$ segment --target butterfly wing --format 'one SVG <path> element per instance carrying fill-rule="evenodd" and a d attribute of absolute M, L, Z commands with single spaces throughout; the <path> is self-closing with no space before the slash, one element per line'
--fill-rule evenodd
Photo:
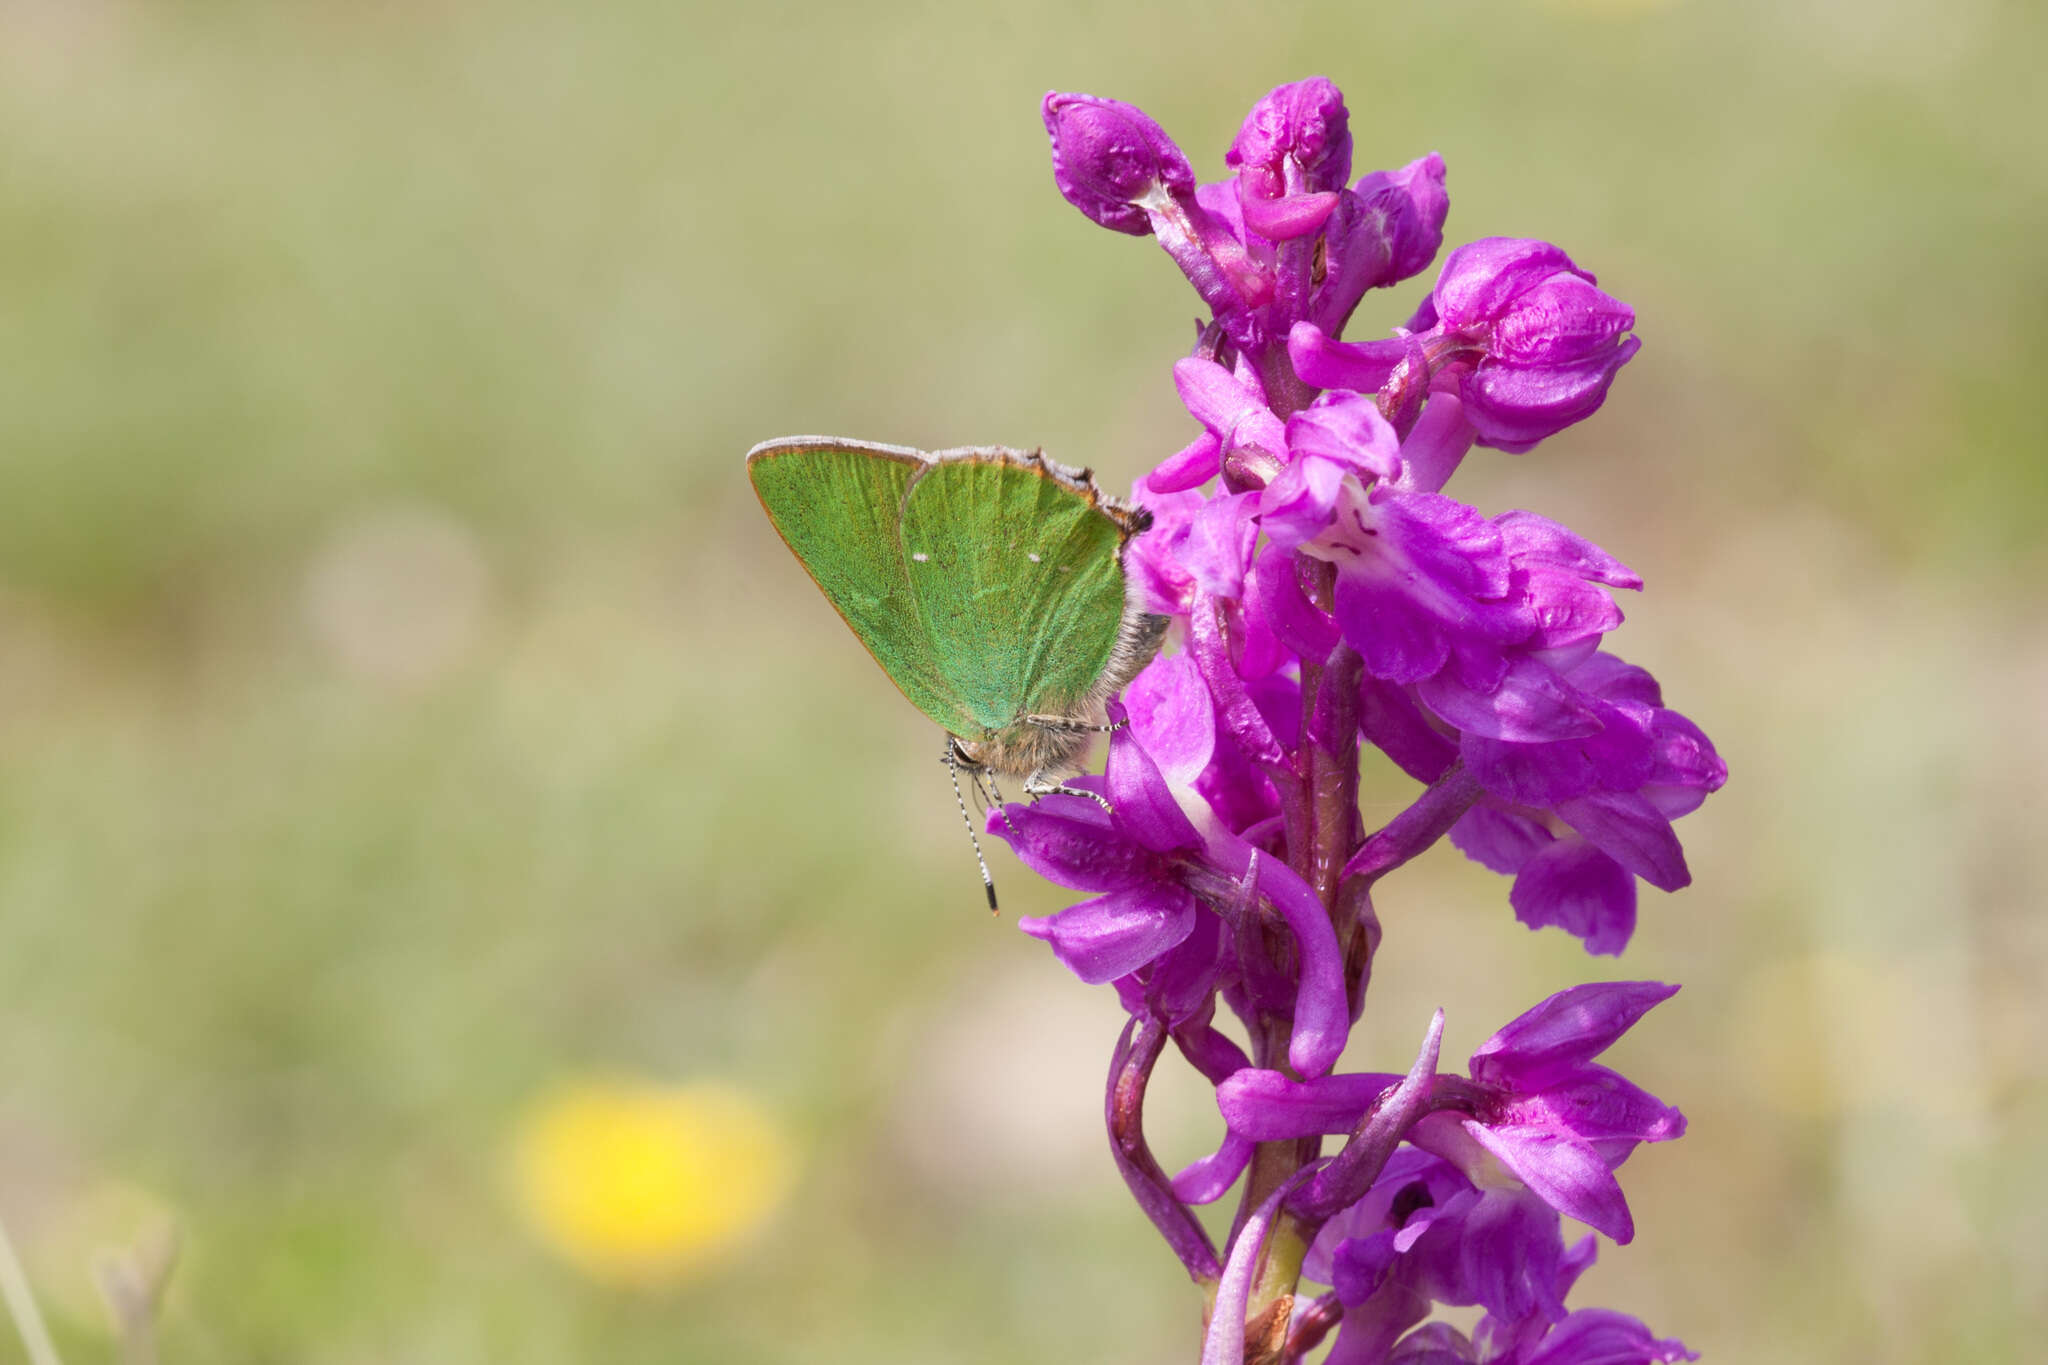
<path fill-rule="evenodd" d="M 912 480 L 901 519 L 903 557 L 932 661 L 976 726 L 969 734 L 1008 727 L 1022 713 L 1059 713 L 1090 693 L 1108 663 L 1124 610 L 1125 584 L 1119 552 L 1129 530 L 1100 505 L 1100 494 L 1086 478 L 1025 452 L 989 448 L 941 452 Z"/>
<path fill-rule="evenodd" d="M 762 443 L 748 454 L 748 473 L 763 508 L 793 554 L 895 685 L 921 711 L 952 733 L 975 734 L 980 729 L 943 670 L 910 585 L 898 522 L 912 484 L 931 466 L 928 457 L 915 450 L 822 437 L 797 437 Z"/>

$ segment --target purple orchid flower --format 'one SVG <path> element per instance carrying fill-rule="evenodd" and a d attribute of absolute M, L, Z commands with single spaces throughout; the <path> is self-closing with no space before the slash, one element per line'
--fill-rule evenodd
<path fill-rule="evenodd" d="M 1574 987 L 1549 998 L 1499 1031 L 1472 1055 L 1470 1078 L 1438 1077 L 1434 1099 L 1440 1107 L 1416 1124 L 1407 1140 L 1452 1163 L 1474 1180 L 1494 1183 L 1503 1169 L 1556 1210 L 1625 1243 L 1633 1238 L 1633 1220 L 1613 1172 L 1639 1143 L 1670 1140 L 1684 1133 L 1684 1116 L 1614 1072 L 1590 1063 L 1650 1008 L 1678 990 L 1658 983 L 1607 983 Z M 1377 1073 L 1340 1074 L 1298 1081 L 1275 1071 L 1247 1068 L 1218 1086 L 1218 1102 L 1230 1134 L 1252 1143 L 1350 1132 L 1398 1077 Z"/>
<path fill-rule="evenodd" d="M 1620 954 L 1636 926 L 1638 877 L 1668 893 L 1692 880 L 1671 821 L 1694 810 L 1726 782 L 1727 768 L 1709 739 L 1686 717 L 1661 705 L 1661 690 L 1648 672 L 1598 652 L 1560 671 L 1563 679 L 1592 708 L 1602 727 L 1593 735 L 1545 743 L 1513 743 L 1467 733 L 1461 745 L 1466 768 L 1488 793 L 1451 831 L 1451 841 L 1476 862 L 1516 879 L 1509 898 L 1519 920 L 1533 929 L 1553 924 L 1581 938 L 1591 954 Z"/>
<path fill-rule="evenodd" d="M 1059 192 L 1095 224 L 1159 241 L 1209 309 L 1172 383 L 1200 430 L 1135 485 L 1151 527 L 1122 547 L 1129 599 L 1172 620 L 1171 641 L 1106 707 L 1114 728 L 1103 775 L 1068 779 L 1081 792 L 1003 808 L 988 824 L 1028 866 L 1085 897 L 1023 926 L 1084 982 L 1113 986 L 1129 1019 L 1112 1054 L 1103 1110 L 1115 1161 L 1137 1203 L 1208 1298 L 1203 1365 L 1297 1361 L 1334 1329 L 1334 1365 L 1633 1365 L 1692 1358 L 1623 1315 L 1565 1306 L 1595 1242 L 1563 1243 L 1565 1215 L 1625 1243 L 1635 1227 L 1615 1171 L 1640 1143 L 1679 1136 L 1683 1115 L 1593 1059 L 1676 987 L 1645 982 L 1572 987 L 1523 1014 L 1473 1053 L 1466 1076 L 1439 1072 L 1440 1014 L 1407 1074 L 1331 1074 L 1366 995 L 1382 933 L 1374 888 L 1447 835 L 1469 856 L 1516 878 L 1509 899 L 1524 924 L 1564 926 L 1595 952 L 1620 952 L 1634 930 L 1637 877 L 1669 890 L 1690 879 L 1673 827 L 1727 776 L 1707 736 L 1664 702 L 1654 679 L 1601 651 L 1639 577 L 1587 537 L 1527 510 L 1489 516 L 1444 491 L 1475 444 L 1518 452 L 1594 413 L 1637 346 L 1633 313 L 1553 245 L 1494 237 L 1452 251 L 1420 309 L 1389 337 L 1360 343 L 1341 336 L 1364 293 L 1422 275 L 1441 249 L 1448 202 L 1440 156 L 1351 179 L 1357 128 L 1337 86 L 1315 76 L 1272 89 L 1251 108 L 1209 184 L 1158 123 L 1130 103 L 1055 91 L 1041 105 Z M 1153 1069 L 1174 1050 L 1215 1088 L 1226 1131 L 1217 1150 L 1169 1178 L 1145 1140 L 1142 1105 Z M 1365 744 L 1424 785 L 1412 803 L 1374 830 L 1357 798 Z M 1241 1187 L 1232 1236 L 1220 1247 L 1193 1211 Z M 1434 1305 L 1485 1310 L 1470 1336 L 1430 1318 Z M 1284 1248 L 1330 1293 L 1298 1304 Z"/>
<path fill-rule="evenodd" d="M 1432 1201 L 1431 1183 L 1401 1173 L 1395 1206 L 1380 1226 L 1332 1226 L 1317 1243 L 1303 1269 L 1307 1278 L 1332 1280 L 1344 1312 L 1338 1338 L 1327 1360 L 1343 1365 L 1656 1365 L 1699 1359 L 1679 1341 L 1658 1339 L 1635 1318 L 1603 1309 L 1564 1310 L 1564 1298 L 1596 1257 L 1596 1241 L 1588 1236 L 1566 1251 L 1552 1213 L 1546 1226 L 1524 1225 L 1521 1238 L 1493 1236 L 1497 1263 L 1529 1287 L 1527 1311 L 1499 1307 L 1484 1298 L 1458 1297 L 1474 1291 L 1461 1281 L 1466 1272 L 1442 1233 L 1470 1216 Z M 1426 1315 L 1430 1301 L 1450 1305 L 1480 1301 L 1488 1309 L 1469 1338 L 1448 1323 L 1434 1322 L 1400 1333 Z M 1447 1204 L 1471 1203 L 1486 1198 L 1474 1190 L 1453 1193 Z M 1378 1200 L 1373 1212 L 1386 1210 L 1386 1201 Z"/>
<path fill-rule="evenodd" d="M 1298 376 L 1311 385 L 1379 394 L 1388 410 L 1418 409 L 1429 389 L 1456 393 L 1480 444 L 1519 453 L 1593 414 L 1603 403 L 1617 371 L 1639 350 L 1632 309 L 1596 288 L 1593 275 L 1577 268 L 1562 250 L 1541 241 L 1490 238 L 1461 247 L 1449 256 L 1435 289 L 1409 324 L 1389 340 L 1364 343 L 1337 342 L 1321 315 L 1294 322 L 1288 337 L 1289 354 Z"/>
<path fill-rule="evenodd" d="M 1565 1315 L 1559 1274 L 1567 1262 L 1559 1215 L 1524 1188 L 1475 1186 L 1455 1165 L 1411 1147 L 1398 1154 L 1364 1198 L 1325 1225 L 1304 1261 L 1304 1277 L 1333 1285 L 1353 1335 L 1375 1337 L 1383 1348 L 1418 1318 L 1417 1302 L 1432 1301 L 1452 1306 L 1484 1305 L 1489 1312 L 1516 1322 L 1535 1317 L 1560 1321 Z M 1359 1354 L 1361 1344 L 1353 1340 L 1345 1354 Z M 1576 1253 L 1589 1259 L 1590 1242 Z"/>
<path fill-rule="evenodd" d="M 1435 483 L 1463 450 L 1464 434 L 1455 424 L 1422 423 L 1401 443 L 1372 400 L 1356 395 L 1326 395 L 1284 428 L 1289 462 L 1260 496 L 1256 515 L 1273 547 L 1330 564 L 1336 569 L 1332 616 L 1343 639 L 1358 651 L 1370 676 L 1397 684 L 1418 684 L 1421 700 L 1445 721 L 1465 731 L 1528 744 L 1597 733 L 1599 722 L 1590 705 L 1544 660 L 1547 653 L 1585 645 L 1620 623 L 1620 611 L 1597 586 L 1640 587 L 1640 578 L 1585 539 L 1532 513 L 1514 512 L 1489 520 L 1468 506 L 1417 485 Z"/>

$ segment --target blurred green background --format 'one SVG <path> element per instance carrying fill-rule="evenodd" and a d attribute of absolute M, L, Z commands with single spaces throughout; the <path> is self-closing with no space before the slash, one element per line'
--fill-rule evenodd
<path fill-rule="evenodd" d="M 1644 346 L 1598 419 L 1524 458 L 1476 453 L 1454 490 L 1490 511 L 1529 505 L 1598 538 L 1650 582 L 1612 647 L 1655 671 L 1728 756 L 1732 785 L 1682 825 L 1697 884 L 1645 907 L 1620 967 L 1513 924 L 1503 883 L 1445 849 L 1385 887 L 1386 940 L 1352 1066 L 1399 1067 L 1438 1003 L 1458 1058 L 1517 1010 L 1569 982 L 1629 975 L 1685 981 L 1616 1060 L 1693 1119 L 1687 1140 L 1641 1153 L 1624 1173 L 1642 1232 L 1581 1289 L 1726 1362 L 1990 1362 L 2029 1358 L 2048 1326 L 2048 799 L 2048 471 L 2038 433 L 2048 345 L 2048 125 L 2037 96 L 2048 18 L 2027 0 L 1180 5 L 256 3 L 0 0 L 0 1209 L 72 1365 L 118 1353 L 90 1283 L 94 1257 L 181 1232 L 161 1325 L 167 1362 L 1188 1362 L 1198 1350 L 1194 1296 L 1113 1175 L 1099 1130 L 1100 1081 L 1119 1016 L 1011 924 L 1064 901 L 1000 854 L 1006 918 L 988 921 L 928 726 L 872 667 L 764 524 L 739 460 L 756 439 L 818 430 L 911 444 L 1034 443 L 1123 485 L 1192 432 L 1167 378 L 1197 305 L 1155 248 L 1089 226 L 1053 192 L 1036 103 L 1048 86 L 1119 95 L 1151 110 L 1212 179 L 1246 105 L 1276 82 L 1323 72 L 1348 92 L 1361 172 L 1440 149 L 1451 167 L 1450 243 L 1497 233 L 1555 239 L 1638 309 Z M 590 1271 L 531 1208 L 510 1155 L 562 1085 L 737 1086 L 784 1135 L 790 1194 L 747 1235 L 636 1284 Z M 1179 1071 L 1158 1083 L 1154 1135 L 1170 1167 L 1200 1152 L 1220 1128 L 1201 1087 Z M 1362 309 L 1355 336 L 1405 317 L 1421 281 Z M 1374 767 L 1367 812 L 1392 812 L 1406 784 Z"/>

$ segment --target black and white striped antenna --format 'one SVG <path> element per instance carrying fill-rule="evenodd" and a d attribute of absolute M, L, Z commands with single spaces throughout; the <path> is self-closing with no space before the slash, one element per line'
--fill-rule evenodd
<path fill-rule="evenodd" d="M 992 877 L 980 847 L 958 780 L 958 757 L 953 742 L 948 738 L 944 752 L 944 758 L 960 812 L 969 837 L 985 888 L 988 904 L 992 914 L 999 913 L 999 905 Z"/>

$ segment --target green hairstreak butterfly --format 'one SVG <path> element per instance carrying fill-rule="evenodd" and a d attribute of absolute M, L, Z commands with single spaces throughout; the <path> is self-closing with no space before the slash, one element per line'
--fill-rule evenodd
<path fill-rule="evenodd" d="M 827 437 L 799 436 L 761 443 L 746 457 L 751 481 L 769 519 L 816 584 L 905 697 L 948 732 L 945 761 L 976 776 L 1022 777 L 1027 795 L 1062 790 L 1058 780 L 1077 770 L 1104 703 L 1156 654 L 1168 620 L 1144 611 L 1123 566 L 1125 547 L 1150 525 L 1150 514 L 1103 494 L 1087 471 L 1067 468 L 1034 451 L 975 446 L 934 452 Z"/>

